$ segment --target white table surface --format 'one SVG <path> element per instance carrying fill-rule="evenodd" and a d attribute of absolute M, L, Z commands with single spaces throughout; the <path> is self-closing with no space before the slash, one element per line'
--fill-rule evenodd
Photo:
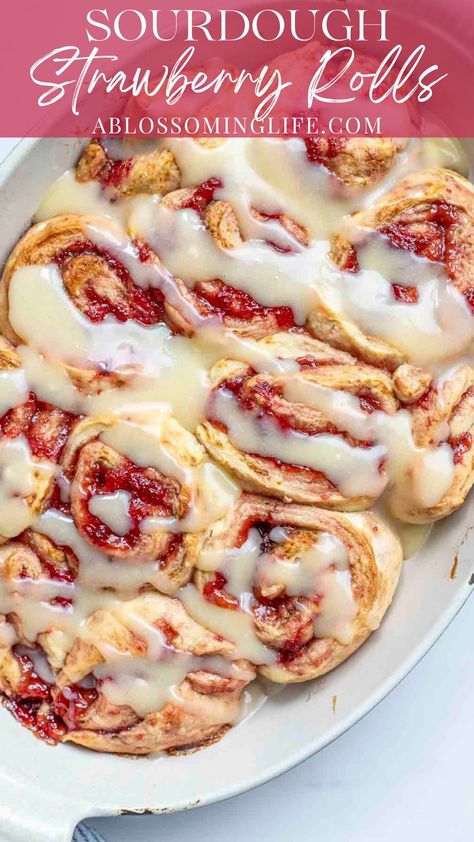
<path fill-rule="evenodd" d="M 405 680 L 382 702 L 358 724 L 319 754 L 277 779 L 251 792 L 225 802 L 179 814 L 101 819 L 88 822 L 109 842 L 199 842 L 257 840 L 261 842 L 280 842 L 321 839 L 327 842 L 408 842 L 425 838 L 433 842 L 470 842 L 474 836 L 473 755 L 474 747 L 474 599 L 470 599 L 435 646 Z M 0 138 L 0 161 L 10 150 L 16 141 Z"/>

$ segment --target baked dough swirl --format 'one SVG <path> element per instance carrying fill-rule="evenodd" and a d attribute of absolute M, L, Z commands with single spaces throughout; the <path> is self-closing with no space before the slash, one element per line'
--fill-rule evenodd
<path fill-rule="evenodd" d="M 201 540 L 197 526 L 190 521 L 198 503 L 199 485 L 205 466 L 205 453 L 192 434 L 185 430 L 169 413 L 166 407 L 156 407 L 144 414 L 132 412 L 124 418 L 109 416 L 84 418 L 75 425 L 68 439 L 62 458 L 63 475 L 69 484 L 70 511 L 77 529 L 89 543 L 112 558 L 134 564 L 159 561 L 161 571 L 169 577 L 175 589 L 189 579 Z"/>
<path fill-rule="evenodd" d="M 16 333 L 9 319 L 9 289 L 13 275 L 19 269 L 26 266 L 55 265 L 60 272 L 65 290 L 76 308 L 93 323 L 103 322 L 109 315 L 121 322 L 132 320 L 146 326 L 162 322 L 164 318 L 163 296 L 158 289 L 144 290 L 135 283 L 130 271 L 118 258 L 92 240 L 92 228 L 113 228 L 113 224 L 105 219 L 75 215 L 59 216 L 32 227 L 19 242 L 7 261 L 1 283 L 1 295 L 0 316 L 3 335 L 16 345 L 23 338 Z M 137 243 L 135 247 L 136 256 L 145 263 L 149 252 L 143 252 Z"/>
<path fill-rule="evenodd" d="M 0 283 L 0 328 L 13 345 L 30 345 L 36 354 L 60 369 L 69 381 L 72 405 L 82 409 L 81 397 L 95 397 L 108 390 L 119 390 L 138 375 L 158 377 L 163 358 L 162 347 L 176 330 L 170 317 L 178 303 L 186 310 L 187 305 L 173 277 L 161 264 L 153 250 L 145 242 L 130 239 L 121 225 L 107 218 L 90 215 L 65 215 L 34 225 L 19 242 L 8 259 Z M 32 284 L 37 286 L 36 296 L 49 302 L 52 314 L 35 316 L 30 306 Z M 45 325 L 48 316 L 54 320 L 53 342 Z M 191 317 L 199 318 L 199 313 L 190 304 Z"/>
<path fill-rule="evenodd" d="M 105 149 L 100 140 L 95 139 L 88 144 L 76 166 L 76 177 L 79 182 L 84 183 L 91 181 L 98 181 L 107 192 L 111 199 L 126 198 L 142 193 L 165 194 L 178 187 L 180 179 L 180 172 L 174 155 L 168 150 L 160 150 L 156 149 L 146 154 L 139 154 L 122 159 L 114 159 Z"/>
<path fill-rule="evenodd" d="M 194 580 L 206 600 L 228 613 L 246 611 L 251 617 L 256 638 L 273 654 L 258 671 L 273 681 L 288 683 L 309 680 L 330 671 L 353 653 L 380 623 L 391 601 L 398 579 L 402 558 L 401 545 L 382 520 L 371 513 L 351 515 L 324 511 L 316 507 L 285 504 L 245 493 L 228 517 L 212 526 L 206 537 Z"/>
<path fill-rule="evenodd" d="M 226 329 L 243 336 L 257 339 L 295 326 L 295 318 L 291 308 L 287 306 L 265 306 L 257 301 L 252 295 L 225 282 L 218 278 L 204 277 L 189 287 L 179 277 L 175 279 L 183 301 L 187 302 L 191 311 L 196 311 L 202 319 L 219 321 Z M 205 227 L 217 249 L 232 251 L 241 247 L 244 241 L 237 216 L 230 202 L 216 198 L 215 193 L 223 186 L 220 179 L 211 177 L 200 185 L 182 188 L 169 193 L 161 199 L 161 207 L 174 212 L 186 210 L 195 211 L 201 224 Z M 260 222 L 276 220 L 294 240 L 304 246 L 308 243 L 306 231 L 284 212 L 268 216 L 251 207 L 250 212 L 252 218 Z M 187 318 L 182 306 L 174 307 L 168 302 L 167 309 L 168 317 L 178 330 L 190 336 L 196 331 L 196 323 Z M 129 227 L 132 236 L 140 237 L 132 214 Z M 280 251 L 285 250 L 268 240 L 270 246 Z"/>
<path fill-rule="evenodd" d="M 149 590 L 129 600 L 110 594 L 100 608 L 94 608 L 94 596 L 79 586 L 77 560 L 69 550 L 56 547 L 48 539 L 34 533 L 25 533 L 21 540 L 0 548 L 0 577 L 9 613 L 0 617 L 0 687 L 7 709 L 22 723 L 47 742 L 69 741 L 100 751 L 134 754 L 194 748 L 218 740 L 239 715 L 242 688 L 256 675 L 249 663 L 235 658 L 235 647 L 190 619 L 180 601 Z M 30 595 L 32 586 L 40 587 L 44 602 L 35 606 Z M 115 700 L 118 686 L 121 699 L 129 697 L 135 707 Z M 71 609 L 76 601 L 76 615 Z"/>
<path fill-rule="evenodd" d="M 351 511 L 366 508 L 381 494 L 387 483 L 383 454 L 368 438 L 356 438 L 345 428 L 343 416 L 337 425 L 322 408 L 305 402 L 308 390 L 331 402 L 331 395 L 349 395 L 358 399 L 361 410 L 369 415 L 375 410 L 394 415 L 398 405 L 389 375 L 375 368 L 359 363 L 348 355 L 342 355 L 308 337 L 279 335 L 261 342 L 277 356 L 293 356 L 297 370 L 276 374 L 256 373 L 250 366 L 231 360 L 223 360 L 214 366 L 210 374 L 213 390 L 207 407 L 207 419 L 197 430 L 198 437 L 211 455 L 249 488 L 288 501 L 317 504 L 327 508 Z M 353 472 L 371 474 L 366 490 L 363 483 L 351 483 Z M 335 462 L 342 467 L 333 471 Z"/>
<path fill-rule="evenodd" d="M 379 236 L 396 251 L 400 250 L 443 267 L 446 274 L 446 283 L 463 296 L 469 311 L 472 316 L 474 297 L 473 279 L 474 275 L 474 190 L 472 184 L 457 173 L 444 169 L 431 169 L 413 173 L 401 181 L 392 192 L 383 195 L 370 207 L 354 214 L 350 221 L 350 233 L 334 237 L 330 256 L 339 268 L 352 274 L 356 285 L 360 269 L 358 253 L 363 246 Z M 410 362 L 404 349 L 364 330 L 357 323 L 335 311 L 328 301 L 323 300 L 308 319 L 308 327 L 316 337 L 344 350 L 350 351 L 369 363 L 393 370 L 403 363 Z M 396 278 L 392 284 L 393 299 L 407 305 L 419 303 L 420 287 L 416 285 L 418 267 L 412 264 L 412 279 L 406 277 Z M 444 312 L 440 313 L 441 323 L 449 318 L 449 302 L 444 303 Z"/>
<path fill-rule="evenodd" d="M 384 138 L 364 138 L 308 137 L 305 141 L 307 156 L 310 161 L 325 167 L 335 176 L 350 187 L 356 188 L 374 184 L 384 177 L 394 164 L 396 157 L 406 146 L 406 141 L 402 139 Z"/>

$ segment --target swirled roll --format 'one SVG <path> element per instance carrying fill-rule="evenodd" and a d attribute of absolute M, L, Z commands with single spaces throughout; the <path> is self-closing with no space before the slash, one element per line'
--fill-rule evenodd
<path fill-rule="evenodd" d="M 143 154 L 139 154 L 122 159 L 114 159 L 105 149 L 100 140 L 94 139 L 88 144 L 79 161 L 76 168 L 76 178 L 80 182 L 98 181 L 107 191 L 111 199 L 126 198 L 140 193 L 165 194 L 179 187 L 180 173 L 174 155 L 168 149 L 156 150 Z"/>
<path fill-rule="evenodd" d="M 371 513 L 350 515 L 325 511 L 315 507 L 290 505 L 251 495 L 244 495 L 230 514 L 212 527 L 206 537 L 194 579 L 198 594 L 188 585 L 183 599 L 188 610 L 198 621 L 236 643 L 240 652 L 255 662 L 263 675 L 277 682 L 305 681 L 328 672 L 350 656 L 379 625 L 390 603 L 397 584 L 402 558 L 400 543 L 383 522 Z"/>
<path fill-rule="evenodd" d="M 338 178 L 350 187 L 364 187 L 375 184 L 384 177 L 394 164 L 396 157 L 406 146 L 406 141 L 402 139 L 384 138 L 363 138 L 309 137 L 304 140 L 309 161 L 322 165 Z"/>
<path fill-rule="evenodd" d="M 53 266 L 59 273 L 64 291 L 76 308 L 93 323 L 103 322 L 109 315 L 121 322 L 132 320 L 147 326 L 163 322 L 163 296 L 158 289 L 145 290 L 135 283 L 129 268 L 104 246 L 94 241 L 103 226 L 105 234 L 114 229 L 113 223 L 104 219 L 74 215 L 56 217 L 30 228 L 14 249 L 6 264 L 1 283 L 1 325 L 3 334 L 15 344 L 23 338 L 11 323 L 11 311 L 12 303 L 10 288 L 13 274 L 24 267 L 37 266 Z M 145 263 L 147 255 L 140 252 L 137 246 L 135 255 Z M 128 255 L 124 252 L 124 261 Z"/>
<path fill-rule="evenodd" d="M 206 412 L 206 420 L 198 427 L 197 435 L 212 457 L 222 464 L 247 490 L 257 491 L 290 502 L 314 503 L 328 509 L 355 511 L 371 505 L 383 495 L 393 514 L 401 520 L 430 521 L 449 513 L 461 504 L 471 485 L 472 370 L 466 366 L 442 379 L 425 378 L 423 371 L 404 363 L 393 376 L 301 334 L 271 336 L 257 343 L 281 362 L 275 374 L 256 372 L 247 364 L 225 359 L 213 367 L 210 375 L 213 386 Z"/>
<path fill-rule="evenodd" d="M 342 272 L 322 294 L 319 305 L 309 317 L 308 324 L 313 334 L 339 348 L 350 351 L 370 363 L 394 370 L 404 362 L 426 365 L 443 363 L 468 350 L 474 334 L 473 302 L 474 252 L 474 192 L 471 183 L 458 174 L 444 169 L 432 169 L 415 173 L 402 180 L 391 193 L 383 194 L 374 205 L 352 216 L 346 233 L 333 239 L 331 257 Z"/>
<path fill-rule="evenodd" d="M 440 448 L 444 448 L 450 469 L 447 486 L 439 500 L 420 502 L 419 490 L 430 485 L 430 478 L 425 471 L 415 469 L 405 473 L 391 501 L 391 507 L 394 514 L 402 520 L 417 523 L 431 522 L 446 517 L 462 505 L 474 482 L 474 452 L 473 447 L 474 425 L 474 370 L 469 366 L 461 366 L 439 381 L 432 384 L 411 407 L 411 415 L 414 441 L 419 448 L 426 448 L 429 453 L 436 454 Z"/>
<path fill-rule="evenodd" d="M 123 416 L 89 417 L 77 423 L 68 439 L 62 460 L 62 468 L 67 482 L 70 511 L 76 527 L 87 542 L 111 558 L 134 564 L 159 562 L 160 571 L 166 575 L 175 588 L 188 579 L 201 542 L 201 529 L 232 502 L 233 489 L 221 472 L 206 460 L 204 450 L 191 433 L 187 431 L 170 415 L 169 408 L 157 406 L 147 410 L 133 410 Z"/>
<path fill-rule="evenodd" d="M 145 244 L 132 241 L 120 225 L 102 217 L 70 215 L 58 217 L 32 227 L 18 243 L 6 264 L 0 285 L 0 325 L 5 336 L 14 344 L 27 344 L 34 354 L 58 366 L 68 381 L 60 391 L 61 399 L 81 408 L 80 397 L 74 389 L 91 396 L 129 384 L 132 377 L 145 372 L 148 377 L 159 376 L 168 356 L 164 348 L 172 335 L 168 327 L 167 306 L 179 303 L 186 310 L 187 302 L 183 301 L 174 279 L 161 265 L 153 251 Z M 200 316 L 192 307 L 192 315 Z"/>
<path fill-rule="evenodd" d="M 193 621 L 179 601 L 149 590 L 128 599 L 110 591 L 90 590 L 82 583 L 72 551 L 55 547 L 46 539 L 33 533 L 0 549 L 0 690 L 6 708 L 37 736 L 49 742 L 71 741 L 95 750 L 135 754 L 164 750 L 173 751 L 194 748 L 217 740 L 240 715 L 242 689 L 255 676 L 252 666 L 235 656 L 235 647 Z"/>
<path fill-rule="evenodd" d="M 244 142 L 233 156 L 228 141 L 211 150 L 188 140 L 173 146 L 183 171 L 183 187 L 169 193 L 159 202 L 143 202 L 131 211 L 128 224 L 132 236 L 150 243 L 164 265 L 174 276 L 183 298 L 205 319 L 219 321 L 230 331 L 256 339 L 305 324 L 307 317 L 314 309 L 317 281 L 327 259 L 324 242 L 336 229 L 340 214 L 360 206 L 361 195 L 350 188 L 373 184 L 392 164 L 403 144 L 387 139 L 331 140 L 334 158 L 324 140 L 307 140 L 308 149 L 313 149 L 312 159 L 303 142 L 264 141 L 261 145 Z M 196 325 L 179 303 L 167 311 L 177 328 L 190 336 L 196 332 Z M 338 178 L 324 166 L 314 166 L 315 159 L 337 170 Z M 362 161 L 367 171 L 355 176 Z M 199 183 L 194 180 L 200 175 L 206 177 Z"/>
<path fill-rule="evenodd" d="M 213 389 L 207 408 L 207 419 L 197 430 L 198 437 L 211 455 L 250 489 L 260 491 L 283 500 L 317 504 L 331 509 L 354 510 L 364 508 L 381 495 L 387 483 L 384 447 L 372 440 L 368 425 L 369 415 L 376 410 L 389 416 L 394 415 L 398 406 L 389 376 L 385 373 L 356 361 L 306 337 L 280 335 L 262 343 L 276 355 L 286 356 L 290 347 L 294 369 L 277 374 L 256 373 L 250 366 L 231 360 L 224 360 L 214 366 L 210 374 Z M 362 416 L 356 432 L 351 432 L 351 421 L 355 410 Z"/>
<path fill-rule="evenodd" d="M 243 336 L 258 338 L 295 326 L 294 314 L 289 306 L 265 306 L 249 293 L 216 277 L 203 276 L 190 287 L 177 276 L 175 280 L 183 299 L 189 303 L 189 307 L 195 309 L 202 319 L 217 320 L 229 330 Z M 231 251 L 238 249 L 244 242 L 236 214 L 230 202 L 215 198 L 215 193 L 223 186 L 219 178 L 211 178 L 199 185 L 182 188 L 167 194 L 160 203 L 161 216 L 157 217 L 156 226 L 160 227 L 163 211 L 193 211 L 212 239 L 213 246 L 216 250 Z M 253 219 L 262 225 L 270 220 L 276 220 L 295 242 L 307 245 L 307 233 L 292 218 L 283 213 L 273 215 L 263 214 L 252 208 L 250 212 Z M 189 320 L 179 301 L 177 307 L 168 304 L 167 312 L 170 319 L 179 330 L 187 334 L 193 334 L 197 325 Z M 139 238 L 143 232 L 137 216 L 132 214 L 130 228 L 132 235 Z M 154 242 L 152 231 L 145 230 L 146 237 Z M 269 241 L 272 247 L 281 251 L 285 250 Z"/>

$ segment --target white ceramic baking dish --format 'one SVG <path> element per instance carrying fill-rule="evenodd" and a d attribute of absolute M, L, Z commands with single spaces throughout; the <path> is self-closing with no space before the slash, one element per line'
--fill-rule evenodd
<path fill-rule="evenodd" d="M 474 522 L 471 497 L 458 513 L 435 527 L 426 546 L 406 564 L 395 600 L 379 631 L 341 667 L 317 682 L 288 688 L 269 699 L 263 707 L 227 734 L 220 744 L 186 757 L 163 757 L 136 759 L 97 754 L 69 745 L 52 748 L 40 743 L 5 712 L 0 712 L 0 842 L 69 842 L 76 822 L 85 817 L 147 811 L 159 813 L 189 808 L 229 797 L 269 780 L 310 756 L 341 734 L 380 701 L 429 649 L 465 601 L 473 581 Z M 52 181 L 75 161 L 82 141 L 45 139 L 22 141 L 0 169 L 0 262 L 4 260 L 16 240 L 29 223 L 33 211 Z M 466 141 L 466 148 L 474 162 L 474 141 Z M 454 578 L 450 575 L 456 555 L 458 562 Z M 333 712 L 333 696 L 338 702 Z"/>

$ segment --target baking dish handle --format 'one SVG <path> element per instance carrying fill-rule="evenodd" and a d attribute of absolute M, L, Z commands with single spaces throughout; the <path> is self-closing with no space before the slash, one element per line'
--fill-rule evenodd
<path fill-rule="evenodd" d="M 93 829 L 88 827 L 81 822 L 77 827 L 74 833 L 72 842 L 105 842 L 102 836 Z"/>
<path fill-rule="evenodd" d="M 0 842 L 71 842 L 76 825 L 91 812 L 86 804 L 66 799 L 57 792 L 48 793 L 26 777 L 19 779 L 17 774 L 10 776 L 5 768 L 0 773 Z"/>

